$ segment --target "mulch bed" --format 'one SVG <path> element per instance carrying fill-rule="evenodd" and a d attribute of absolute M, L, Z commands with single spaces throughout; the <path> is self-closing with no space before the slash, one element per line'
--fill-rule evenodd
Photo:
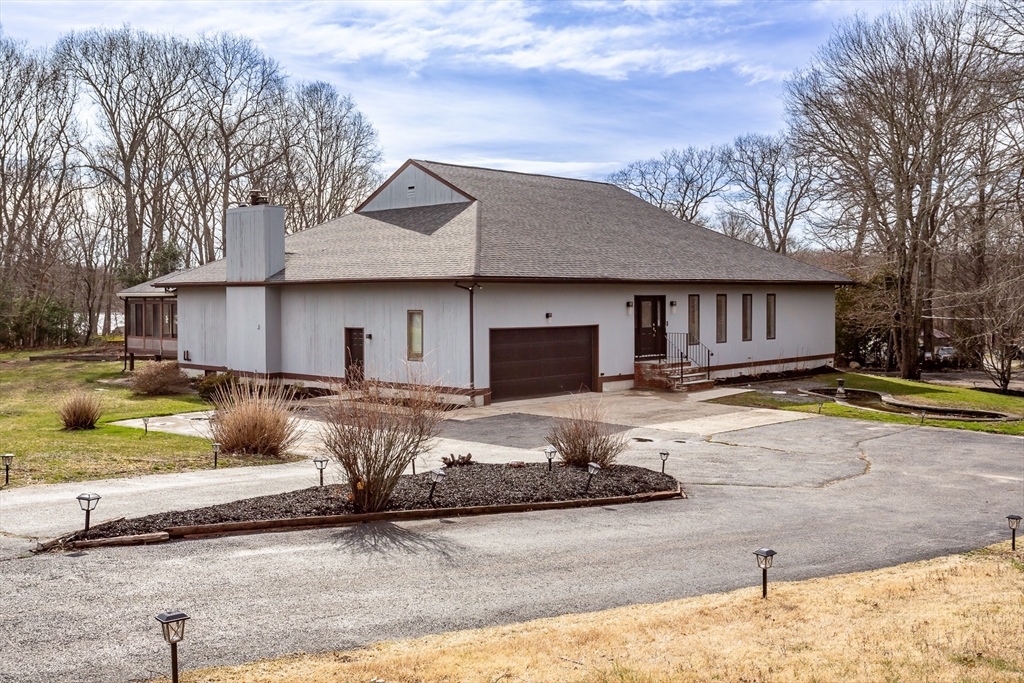
<path fill-rule="evenodd" d="M 557 501 L 621 496 L 677 489 L 678 483 L 673 477 L 642 467 L 619 465 L 595 474 L 588 492 L 583 494 L 588 476 L 585 468 L 568 467 L 556 464 L 550 473 L 547 464 L 527 464 L 522 467 L 476 463 L 471 465 L 447 468 L 447 477 L 436 487 L 432 506 L 428 501 L 430 486 L 429 472 L 401 477 L 387 510 L 406 510 Z M 68 541 L 105 538 L 158 532 L 170 527 L 302 517 L 352 514 L 356 512 L 348 499 L 347 485 L 329 485 L 184 511 L 173 511 L 99 525 L 70 537 Z"/>

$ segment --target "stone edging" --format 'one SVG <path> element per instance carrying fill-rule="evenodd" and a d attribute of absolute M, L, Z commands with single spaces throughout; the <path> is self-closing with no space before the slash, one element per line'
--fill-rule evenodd
<path fill-rule="evenodd" d="M 291 518 L 172 527 L 168 527 L 163 532 L 78 541 L 62 544 L 63 537 L 41 545 L 40 550 L 50 549 L 59 545 L 71 549 L 117 546 L 137 545 L 163 542 L 173 539 L 195 539 L 244 534 L 345 526 L 378 521 L 398 521 L 481 515 L 639 503 L 687 497 L 679 485 L 676 490 L 672 490 L 603 498 L 465 507 L 404 510 L 357 514 Z"/>

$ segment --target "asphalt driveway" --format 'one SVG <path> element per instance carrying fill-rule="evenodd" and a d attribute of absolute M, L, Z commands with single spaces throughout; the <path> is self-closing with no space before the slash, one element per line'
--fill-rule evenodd
<path fill-rule="evenodd" d="M 670 446 L 669 472 L 682 481 L 691 498 L 651 504 L 393 524 L 192 541 L 140 548 L 119 548 L 0 561 L 0 681 L 126 681 L 165 673 L 167 650 L 152 616 L 167 608 L 180 608 L 193 616 L 180 656 L 184 668 L 242 662 L 289 652 L 351 648 L 377 641 L 681 597 L 760 584 L 752 550 L 767 545 L 778 551 L 772 580 L 790 580 L 873 568 L 970 549 L 1006 538 L 1005 514 L 1024 511 L 1024 438 L 826 418 L 819 418 L 697 437 L 660 423 L 628 432 L 636 445 L 626 462 L 660 467 L 657 451 Z"/>

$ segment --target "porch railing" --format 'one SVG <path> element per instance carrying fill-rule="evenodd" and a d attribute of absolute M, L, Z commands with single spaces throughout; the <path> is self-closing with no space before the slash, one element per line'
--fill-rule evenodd
<path fill-rule="evenodd" d="M 688 333 L 666 333 L 666 363 L 674 367 L 680 382 L 686 377 L 692 379 L 710 379 L 710 359 L 713 355 L 709 348 Z M 688 363 L 688 367 L 683 367 Z"/>

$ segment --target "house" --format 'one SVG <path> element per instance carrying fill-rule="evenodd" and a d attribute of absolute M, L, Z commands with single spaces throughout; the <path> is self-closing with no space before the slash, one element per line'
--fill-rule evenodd
<path fill-rule="evenodd" d="M 193 373 L 225 370 L 307 383 L 341 381 L 357 368 L 368 377 L 402 384 L 426 373 L 450 392 L 480 403 L 582 390 L 606 391 L 660 383 L 692 386 L 718 377 L 830 365 L 834 355 L 834 288 L 846 278 L 682 221 L 615 186 L 606 183 L 409 160 L 351 214 L 286 238 L 284 208 L 261 203 L 229 209 L 225 259 L 157 280 L 154 286 L 175 289 L 179 316 L 177 354 L 180 366 Z"/>

